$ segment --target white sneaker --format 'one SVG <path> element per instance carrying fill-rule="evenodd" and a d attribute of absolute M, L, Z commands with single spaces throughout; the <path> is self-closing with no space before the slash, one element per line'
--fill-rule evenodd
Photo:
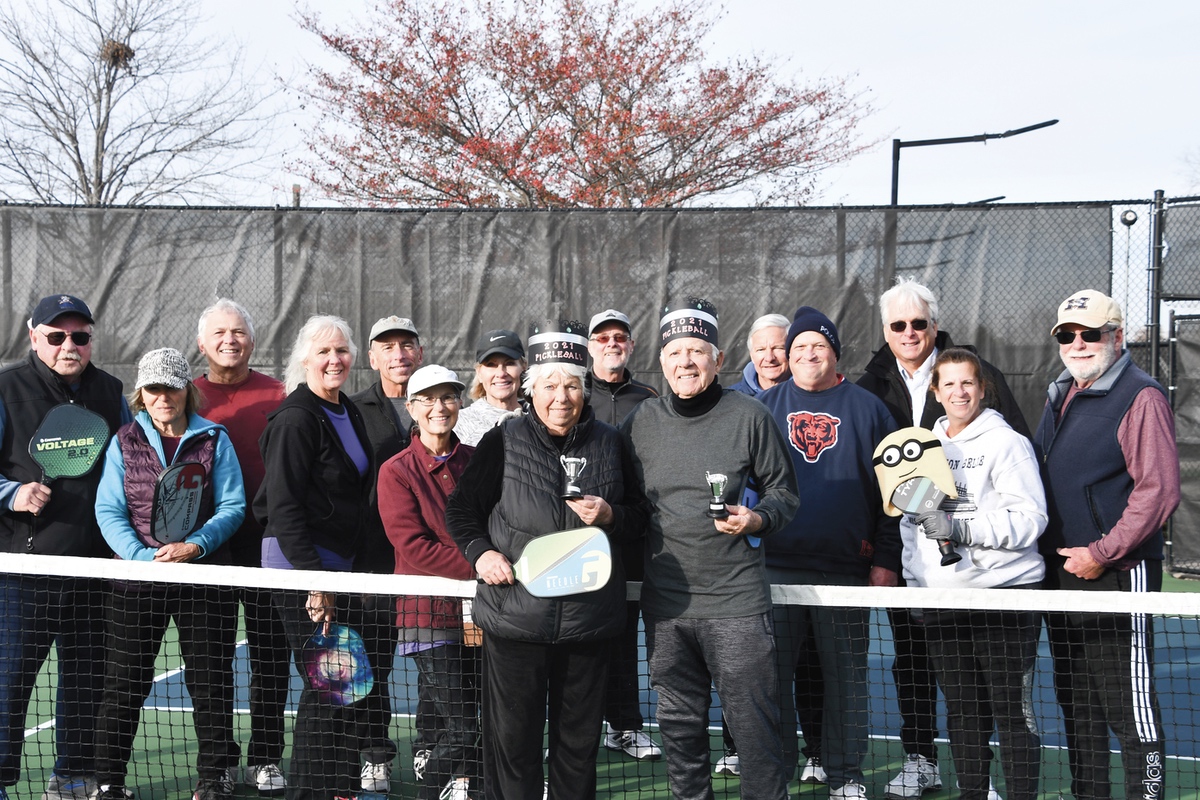
<path fill-rule="evenodd" d="M 989 787 L 987 800 L 1003 800 L 996 789 L 993 781 L 989 777 Z M 962 790 L 958 781 L 956 781 L 956 789 Z M 1060 800 L 1063 797 L 1060 794 Z"/>
<path fill-rule="evenodd" d="M 390 774 L 392 770 L 392 765 L 391 761 L 383 762 L 377 762 L 365 761 L 361 771 L 361 788 L 362 792 L 388 794 L 390 790 Z"/>
<path fill-rule="evenodd" d="M 799 781 L 803 783 L 816 783 L 823 784 L 827 783 L 827 775 L 821 764 L 820 757 L 812 757 L 807 759 L 801 772 Z"/>
<path fill-rule="evenodd" d="M 841 787 L 830 790 L 829 794 L 830 800 L 866 800 L 867 796 L 865 787 L 861 784 L 854 782 L 848 782 Z"/>
<path fill-rule="evenodd" d="M 273 795 L 283 793 L 286 789 L 286 781 L 279 764 L 266 764 L 257 766 L 247 765 L 243 774 L 243 783 L 248 786 L 252 786 L 262 795 Z"/>
<path fill-rule="evenodd" d="M 907 758 L 900 772 L 885 787 L 885 798 L 892 800 L 914 800 L 921 797 L 925 792 L 943 788 L 938 764 L 918 754 L 910 754 Z"/>
<path fill-rule="evenodd" d="M 456 778 L 449 781 L 439 795 L 439 800 L 470 800 L 468 793 L 469 785 L 469 778 Z"/>
<path fill-rule="evenodd" d="M 610 726 L 604 740 L 604 746 L 608 749 L 622 751 L 638 760 L 650 760 L 660 758 L 662 754 L 661 750 L 645 732 L 640 730 L 626 731 L 617 731 Z"/>
<path fill-rule="evenodd" d="M 415 781 L 419 783 L 423 781 L 426 768 L 432 751 L 428 749 L 422 749 L 414 752 L 412 765 Z"/>
<path fill-rule="evenodd" d="M 98 789 L 94 776 L 69 776 L 52 773 L 41 800 L 86 800 L 97 793 Z"/>
<path fill-rule="evenodd" d="M 714 774 L 736 776 L 740 775 L 740 760 L 736 751 L 727 750 L 723 756 L 718 761 L 714 770 Z"/>

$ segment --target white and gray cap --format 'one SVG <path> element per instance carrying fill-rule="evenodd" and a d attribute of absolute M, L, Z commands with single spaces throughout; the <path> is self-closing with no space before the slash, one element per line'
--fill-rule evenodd
<path fill-rule="evenodd" d="M 444 384 L 455 386 L 460 392 L 465 388 L 465 384 L 460 380 L 455 372 L 441 365 L 431 364 L 418 369 L 410 376 L 407 386 L 407 399 L 411 400 L 418 394 L 436 386 Z"/>
<path fill-rule="evenodd" d="M 135 390 L 147 386 L 166 386 L 173 389 L 184 389 L 191 380 L 191 367 L 181 352 L 172 348 L 162 348 L 150 351 L 143 355 L 139 362 Z"/>
<path fill-rule="evenodd" d="M 372 342 L 385 333 L 397 332 L 408 333 L 419 339 L 419 334 L 412 319 L 390 315 L 375 322 L 370 331 L 368 341 Z"/>
<path fill-rule="evenodd" d="M 630 319 L 626 314 L 614 309 L 607 309 L 592 316 L 589 325 L 588 332 L 589 337 L 599 327 L 604 324 L 610 322 L 615 322 L 624 326 L 628 332 L 632 331 Z"/>

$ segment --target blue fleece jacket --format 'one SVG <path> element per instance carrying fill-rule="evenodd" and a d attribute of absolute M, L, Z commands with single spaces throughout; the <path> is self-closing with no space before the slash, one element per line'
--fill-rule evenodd
<path fill-rule="evenodd" d="M 212 474 L 209 478 L 212 484 L 215 512 L 203 525 L 183 541 L 200 545 L 200 558 L 209 555 L 234 534 L 244 518 L 246 505 L 241 469 L 231 442 L 224 428 L 194 413 L 189 416 L 187 429 L 180 441 L 180 451 L 185 441 L 214 429 L 219 431 Z M 153 560 L 158 548 L 146 546 L 138 536 L 130 521 L 124 485 L 125 465 L 118 437 L 113 436 L 108 446 L 96 501 L 96 517 L 105 540 L 119 557 L 126 560 Z M 148 413 L 142 410 L 133 418 L 142 428 L 164 467 L 169 466 L 164 455 L 161 435 L 154 427 Z"/>
<path fill-rule="evenodd" d="M 728 387 L 732 390 L 752 397 L 756 397 L 765 391 L 761 386 L 753 362 L 748 362 L 745 366 L 742 372 L 742 379 L 730 387 Z"/>

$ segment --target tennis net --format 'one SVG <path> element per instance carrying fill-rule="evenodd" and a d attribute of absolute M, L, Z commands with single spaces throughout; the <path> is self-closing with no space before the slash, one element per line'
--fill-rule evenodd
<path fill-rule="evenodd" d="M 250 599 L 267 602 L 276 593 L 328 592 L 356 601 L 343 620 L 362 620 L 364 640 L 395 635 L 395 600 L 404 596 L 432 616 L 455 613 L 475 584 L 429 577 L 286 571 L 196 564 L 131 563 L 113 560 L 1 555 L 0 574 L 8 615 L 0 632 L 0 704 L 19 707 L 23 692 L 30 698 L 26 715 L 9 735 L 24 754 L 0 751 L 0 777 L 12 798 L 41 797 L 57 768 L 71 773 L 72 754 L 85 753 L 94 738 L 114 764 L 106 762 L 137 798 L 186 798 L 219 772 L 235 780 L 234 797 L 258 797 L 262 772 L 244 769 L 276 758 L 286 774 L 293 755 L 301 678 L 285 654 L 280 741 L 250 711 L 276 708 L 251 681 L 251 665 L 264 659 L 248 647 L 247 630 L 258 626 Z M 825 586 L 774 586 L 773 598 L 781 608 L 850 611 L 849 619 L 862 620 L 866 663 L 864 696 L 858 698 L 867 735 L 861 777 L 868 798 L 957 797 L 958 765 L 948 743 L 946 708 L 938 692 L 934 738 L 939 782 L 910 789 L 895 782 L 911 765 L 893 668 L 896 652 L 889 609 L 904 612 L 924 628 L 938 627 L 943 647 L 957 625 L 963 640 L 981 641 L 1020 611 L 1035 619 L 1036 653 L 1023 698 L 1037 737 L 1036 763 L 1024 764 L 1038 779 L 1038 796 L 1072 796 L 1068 728 L 1081 720 L 1066 718 L 1056 698 L 1053 660 L 1045 620 L 1103 619 L 1132 636 L 1134 620 L 1145 620 L 1154 645 L 1151 671 L 1134 677 L 1155 689 L 1162 715 L 1147 720 L 1158 727 L 1166 797 L 1200 798 L 1200 593 L 1168 592 L 1135 595 L 1064 591 L 883 589 Z M 388 696 L 383 725 L 396 753 L 365 733 L 357 741 L 320 741 L 322 747 L 351 749 L 369 787 L 354 786 L 356 797 L 422 798 L 458 777 L 470 778 L 469 797 L 482 797 L 480 774 L 456 775 L 426 758 L 441 725 L 418 667 L 421 649 L 411 643 L 397 654 L 393 638 L 383 674 Z M 633 740 L 602 739 L 598 759 L 598 790 L 601 797 L 668 797 L 666 761 Z M 807 759 L 819 740 L 824 767 L 837 757 L 829 723 L 818 710 L 825 690 L 811 656 L 818 648 L 809 640 L 785 643 L 800 655 L 795 685 L 801 732 L 796 778 L 822 776 Z M 113 625 L 94 651 L 79 650 L 78 636 L 51 641 L 44 632 L 86 606 Z M 88 719 L 88 703 L 60 680 L 60 666 L 76 665 L 101 698 L 97 730 L 62 730 L 63 711 Z M 652 745 L 662 745 L 655 712 L 657 697 L 649 682 L 644 636 L 639 631 L 635 673 L 637 710 Z M 333 638 L 320 643 L 346 675 L 326 701 L 356 702 L 354 646 Z M 723 736 L 720 702 L 714 691 L 709 720 L 712 771 L 730 765 L 732 743 Z M 992 734 L 988 775 L 999 798 L 1021 792 L 1001 767 L 1007 748 Z M 478 763 L 476 700 L 469 686 L 460 688 L 469 763 Z M 1124 773 L 1116 739 L 1110 739 L 1106 751 L 1114 796 L 1123 796 Z M 717 796 L 738 797 L 741 777 L 730 768 L 713 776 Z M 480 647 L 456 647 L 462 674 L 477 674 Z M 823 784 L 792 781 L 792 794 L 824 796 Z M 148 689 L 143 693 L 134 672 L 149 651 Z M 965 696 L 981 699 L 988 712 L 992 686 L 983 686 Z M 232 721 L 211 709 L 227 703 L 231 692 Z M 1089 643 L 1069 640 L 1067 655 Z M 228 650 L 210 645 L 228 635 Z M 961 647 L 942 651 L 962 658 Z M 192 689 L 207 699 L 197 704 Z M 631 600 L 640 588 L 630 583 Z"/>

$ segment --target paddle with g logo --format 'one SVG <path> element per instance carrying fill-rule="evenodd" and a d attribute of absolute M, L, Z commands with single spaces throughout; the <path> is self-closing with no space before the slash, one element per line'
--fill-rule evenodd
<path fill-rule="evenodd" d="M 598 527 L 590 526 L 547 534 L 530 540 L 517 560 L 512 565 L 513 574 L 531 595 L 544 598 L 564 596 L 596 591 L 604 587 L 611 576 L 612 564 L 611 548 L 607 535 Z"/>

